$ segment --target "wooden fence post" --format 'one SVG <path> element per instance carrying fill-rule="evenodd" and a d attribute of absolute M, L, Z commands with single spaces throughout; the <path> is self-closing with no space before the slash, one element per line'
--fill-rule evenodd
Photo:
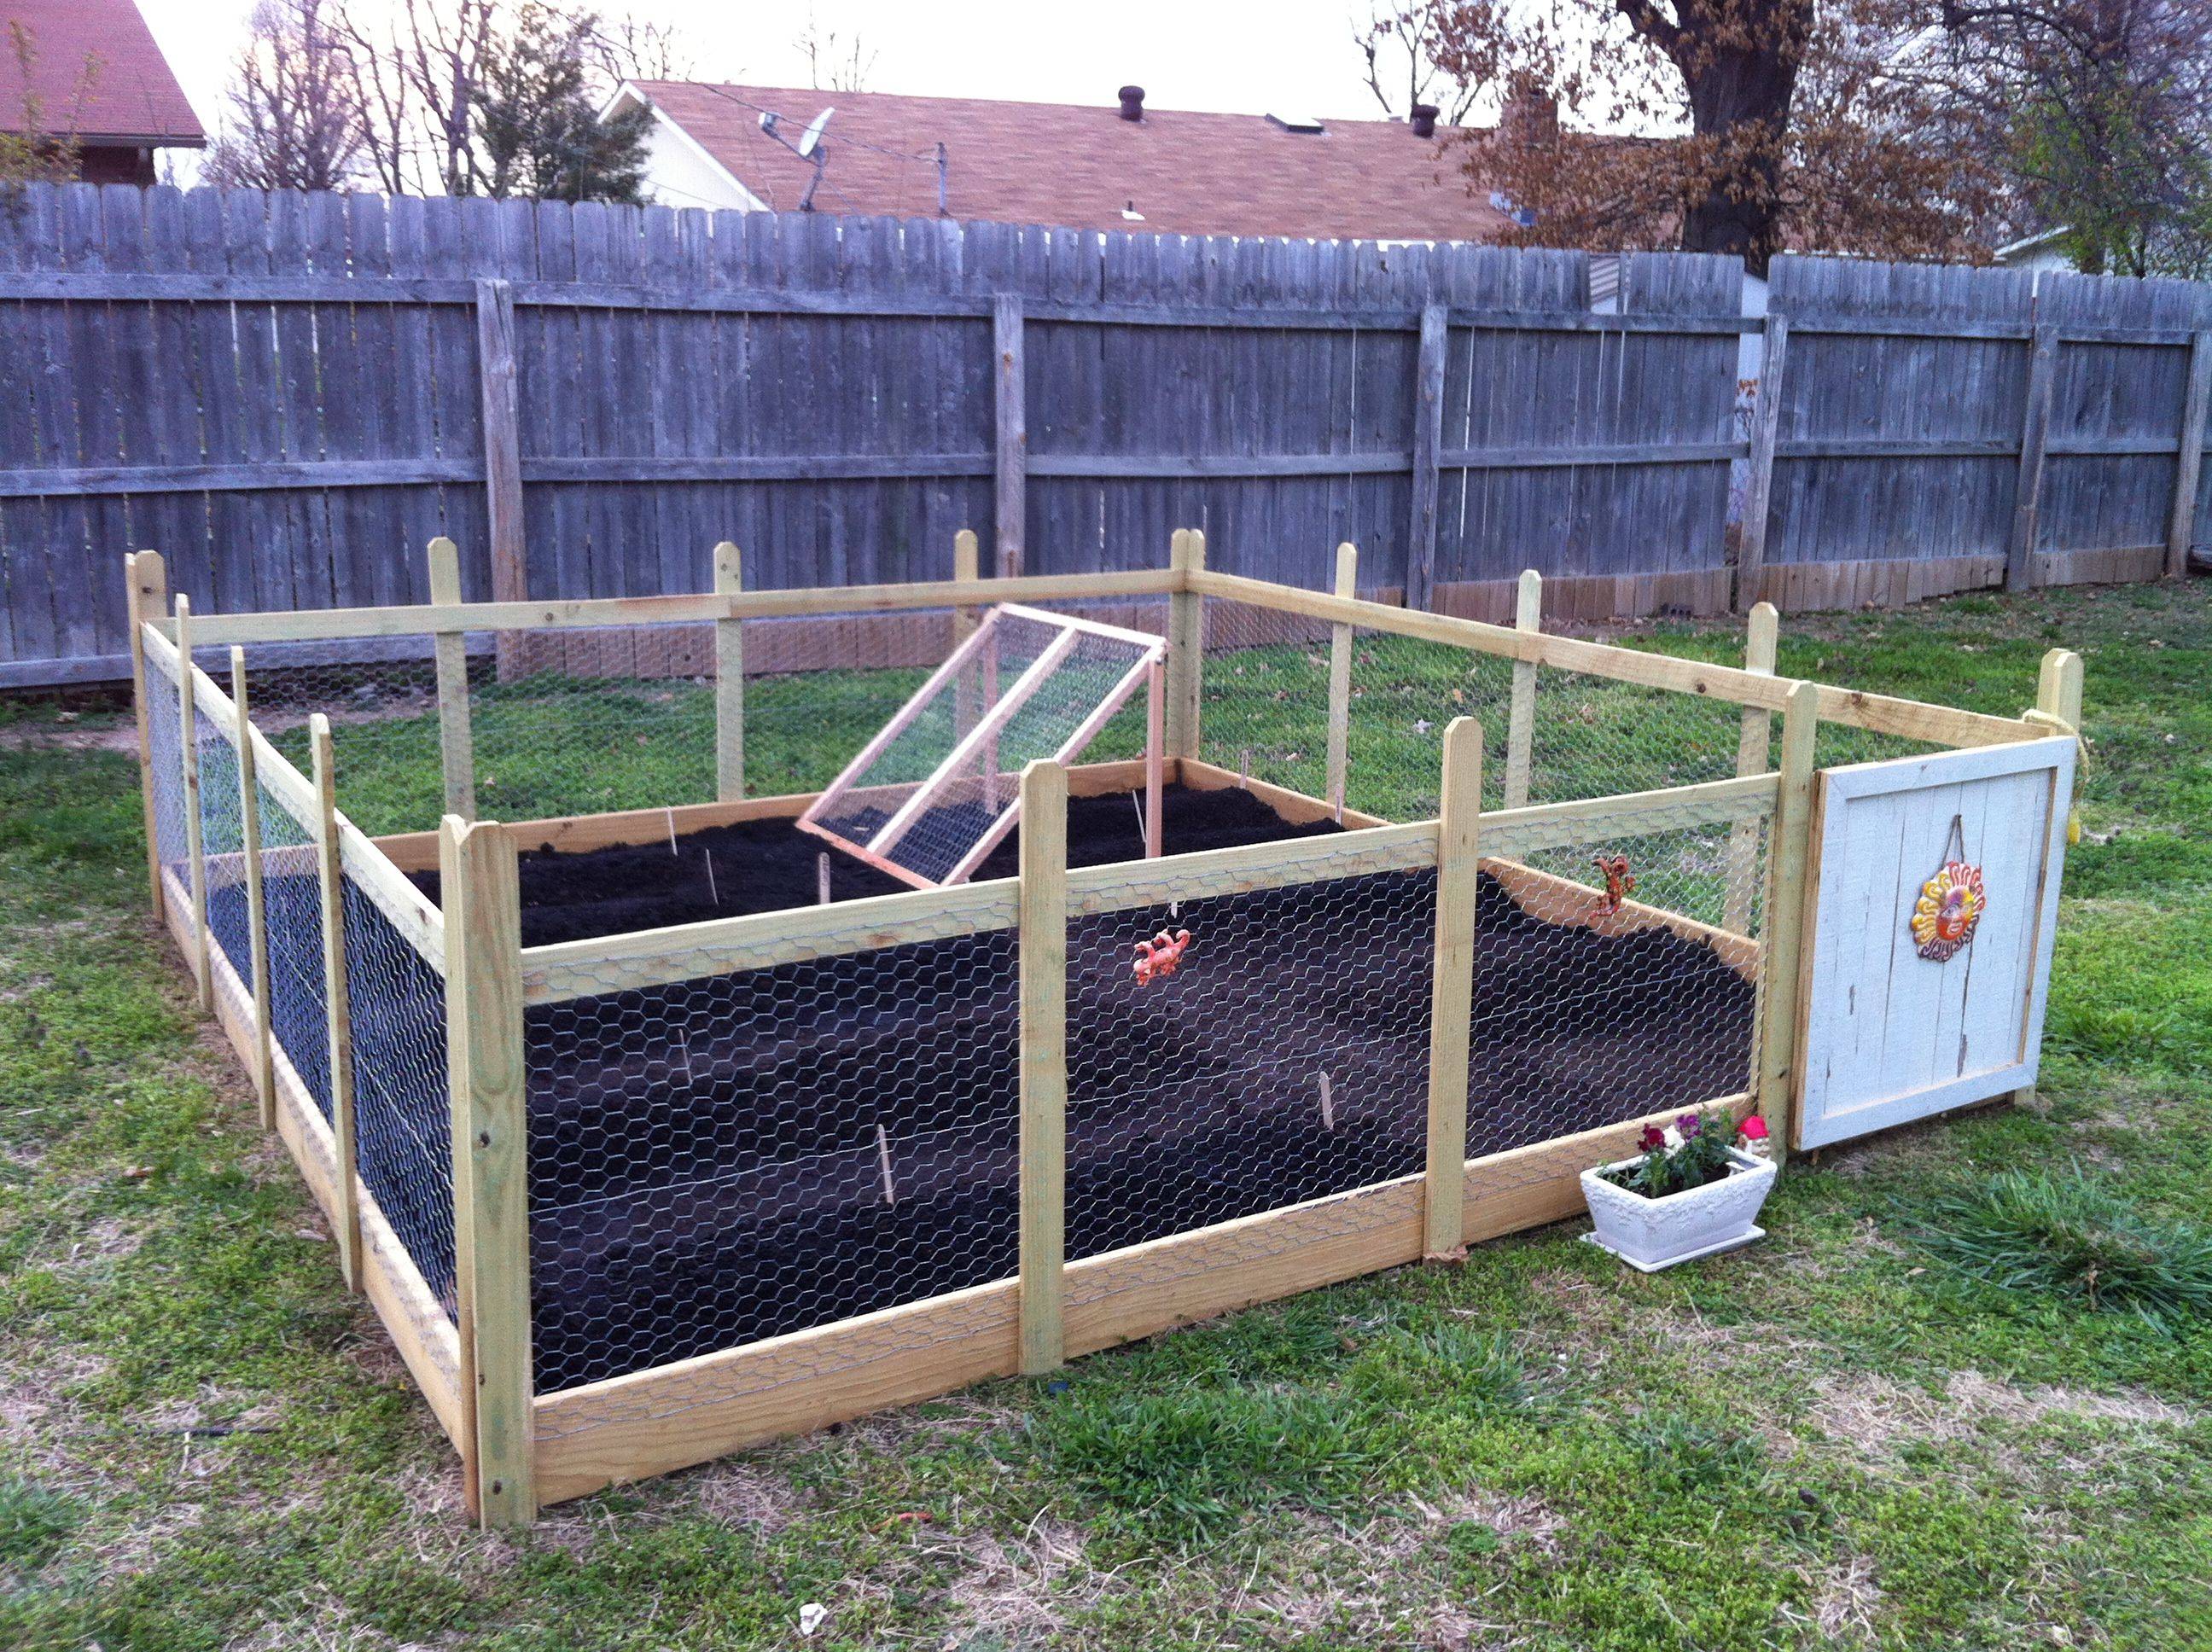
<path fill-rule="evenodd" d="M 1538 667 L 1534 659 L 1516 659 L 1513 665 L 1509 720 L 1507 759 L 1503 787 L 1503 806 L 1508 809 L 1522 807 L 1528 803 L 1532 778 L 1534 728 Z M 1522 633 L 1535 634 L 1541 630 L 1542 579 L 1539 571 L 1526 568 L 1519 578 L 1515 627 Z"/>
<path fill-rule="evenodd" d="M 1443 401 L 1448 339 L 1448 311 L 1441 303 L 1425 306 L 1421 315 L 1414 410 L 1405 606 L 1426 611 L 1433 607 L 1435 574 L 1434 570 L 1440 482 L 1439 458 L 1442 442 Z"/>
<path fill-rule="evenodd" d="M 1019 900 L 1020 1042 L 1019 1209 L 1019 1367 L 1025 1376 L 1049 1371 L 1065 1362 L 1064 1304 L 1066 1066 L 1066 817 L 1067 787 L 1066 769 L 1054 762 L 1036 761 L 1025 765 L 1020 779 Z"/>
<path fill-rule="evenodd" d="M 1728 931 L 1749 935 L 1753 920 L 1760 826 L 1756 820 L 1739 821 L 1731 827 L 1723 923 Z M 1747 618 L 1745 670 L 1771 677 L 1776 666 L 1779 616 L 1774 604 L 1763 601 L 1753 604 Z M 1741 777 L 1767 773 L 1771 756 L 1771 714 L 1766 708 L 1746 706 L 1741 712 L 1736 774 Z"/>
<path fill-rule="evenodd" d="M 1778 436 L 1780 399 L 1790 331 L 1788 316 L 1769 313 L 1762 328 L 1762 357 L 1750 431 L 1745 497 L 1740 531 L 1735 584 L 1735 604 L 1739 612 L 1758 601 L 1761 594 L 1772 493 L 1772 476 Z"/>
<path fill-rule="evenodd" d="M 2033 588 L 2039 583 L 2035 566 L 2040 498 L 2045 474 L 2057 346 L 2056 326 L 2038 322 L 2033 331 L 2014 506 L 2006 568 L 2006 589 L 2012 592 Z"/>
<path fill-rule="evenodd" d="M 526 600 L 527 588 L 512 288 L 505 280 L 478 280 L 475 285 L 491 591 L 494 601 Z M 496 674 L 504 681 L 520 672 L 520 636 L 502 630 L 495 639 Z"/>
<path fill-rule="evenodd" d="M 1427 1260 L 1455 1260 L 1464 1254 L 1463 1193 L 1479 870 L 1478 845 L 1483 767 L 1483 734 L 1479 719 L 1460 716 L 1447 726 L 1443 749 L 1429 1080 L 1423 1254 Z"/>
<path fill-rule="evenodd" d="M 2180 430 L 2175 490 L 2170 514 L 2164 573 L 2167 578 L 2182 578 L 2187 574 L 2189 554 L 2193 544 L 2209 406 L 2212 402 L 2212 331 L 2198 331 L 2193 335 Z"/>
<path fill-rule="evenodd" d="M 737 801 L 744 795 L 744 695 L 742 620 L 730 618 L 714 623 L 716 683 L 716 767 L 718 801 Z M 734 597 L 743 592 L 741 552 L 734 544 L 724 540 L 714 547 L 713 560 L 715 594 Z"/>
<path fill-rule="evenodd" d="M 995 383 L 994 532 L 1000 576 L 1018 578 L 1024 570 L 1026 447 L 1025 394 L 1023 305 L 1018 295 L 1002 293 L 994 297 L 993 315 Z"/>
<path fill-rule="evenodd" d="M 1348 719 L 1355 632 L 1351 624 L 1340 623 L 1332 626 L 1328 697 L 1326 797 L 1335 817 L 1340 823 L 1345 806 L 1348 772 Z M 1358 551 L 1355 544 L 1346 542 L 1338 546 L 1334 592 L 1338 598 L 1356 598 Z"/>
<path fill-rule="evenodd" d="M 198 1005 L 204 1014 L 214 1008 L 211 944 L 207 921 L 205 874 L 196 709 L 191 635 L 191 605 L 189 598 L 179 593 L 173 601 L 179 677 L 179 739 L 191 911 L 191 959 Z"/>
<path fill-rule="evenodd" d="M 955 739 L 963 737 L 973 727 L 977 715 L 979 671 L 963 668 L 955 683 Z M 977 581 L 981 577 L 977 537 L 972 530 L 962 529 L 954 535 L 953 580 L 959 584 Z M 979 610 L 971 606 L 954 609 L 950 639 L 951 651 L 957 651 L 973 634 L 979 622 Z"/>
<path fill-rule="evenodd" d="M 150 720 L 142 626 L 162 615 L 167 602 L 165 561 L 158 552 L 148 550 L 126 555 L 125 562 L 129 601 L 130 645 L 142 798 L 142 816 L 146 842 L 152 912 L 157 922 L 163 918 L 165 908 L 153 775 Z"/>
<path fill-rule="evenodd" d="M 1202 595 L 1194 591 L 1179 588 L 1171 595 L 1168 639 L 1167 755 L 1178 758 L 1197 759 L 1200 752 L 1204 634 Z M 1171 568 L 1186 575 L 1202 572 L 1206 563 L 1204 532 L 1194 529 L 1178 530 L 1171 538 Z"/>
<path fill-rule="evenodd" d="M 328 1084 L 335 1159 L 332 1179 L 342 1274 L 349 1289 L 361 1289 L 362 1260 L 359 1211 L 358 1136 L 354 1097 L 349 982 L 344 920 L 344 886 L 335 795 L 334 759 L 330 722 L 323 713 L 311 715 L 312 780 L 317 799 L 315 834 L 320 902 L 329 1060 Z"/>
<path fill-rule="evenodd" d="M 524 1526 L 535 1517 L 526 1145 L 526 1092 L 520 972 L 519 873 L 514 838 L 495 823 L 469 823 L 449 815 L 441 824 L 441 852 L 447 944 L 451 1129 L 453 1139 L 456 1285 L 465 1418 L 464 1450 L 475 1515 L 485 1527 Z"/>
<path fill-rule="evenodd" d="M 471 819 L 475 814 L 472 729 L 465 632 L 441 630 L 434 635 L 434 647 L 445 811 Z M 427 549 L 429 598 L 434 605 L 459 604 L 463 599 L 456 545 L 450 538 L 442 536 L 431 539 Z"/>
<path fill-rule="evenodd" d="M 232 697 L 238 720 L 237 760 L 240 794 L 241 849 L 246 890 L 254 1047 L 252 1070 L 263 1130 L 276 1128 L 270 975 L 267 949 L 257 757 L 251 731 L 248 677 L 243 648 L 234 645 L 230 651 Z"/>
<path fill-rule="evenodd" d="M 1759 990 L 1760 1068 L 1755 1087 L 1756 1108 L 1768 1125 L 1772 1153 L 1778 1163 L 1786 1157 L 1790 1137 L 1797 1052 L 1804 894 L 1810 858 L 1819 693 L 1816 684 L 1801 681 L 1791 689 L 1785 701 L 1778 803 L 1770 848 L 1770 865 Z"/>

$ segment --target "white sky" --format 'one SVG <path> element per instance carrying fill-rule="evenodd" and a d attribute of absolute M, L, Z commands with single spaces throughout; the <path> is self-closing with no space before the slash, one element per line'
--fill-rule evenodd
<path fill-rule="evenodd" d="M 1154 107 L 1350 118 L 1379 118 L 1352 39 L 1352 18 L 1370 15 L 1362 0 L 1109 0 L 1109 4 L 1041 4 L 1038 0 L 961 0 L 937 6 L 909 0 L 828 0 L 810 9 L 821 32 L 858 36 L 874 56 L 867 90 L 1109 105 L 1121 83 L 1143 84 Z M 793 43 L 807 25 L 810 6 L 766 0 L 701 4 L 667 0 L 627 9 L 680 25 L 693 46 L 699 78 L 805 86 L 807 71 Z M 218 125 L 230 63 L 245 36 L 252 0 L 138 0 L 153 31 L 205 125 Z"/>

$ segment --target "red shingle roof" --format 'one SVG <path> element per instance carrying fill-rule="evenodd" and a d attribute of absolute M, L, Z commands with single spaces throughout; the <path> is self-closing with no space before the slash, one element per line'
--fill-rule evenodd
<path fill-rule="evenodd" d="M 84 140 L 128 139 L 156 145 L 199 146 L 206 135 L 133 0 L 0 0 L 0 131 L 21 131 L 27 91 L 40 103 L 40 123 L 47 132 L 71 134 Z M 34 58 L 27 88 L 15 51 L 10 24 L 19 24 L 28 35 Z"/>
<path fill-rule="evenodd" d="M 954 217 L 1084 228 L 1291 237 L 1492 240 L 1506 221 L 1483 193 L 1470 194 L 1457 151 L 1392 122 L 1326 120 L 1320 133 L 1290 132 L 1267 117 L 1146 109 L 1141 122 L 1125 122 L 1110 100 L 1094 106 L 647 81 L 635 86 L 770 208 L 795 209 L 812 168 L 759 131 L 759 108 L 775 110 L 793 139 L 823 106 L 836 108 L 828 131 L 830 157 L 817 210 L 921 217 L 938 213 L 934 167 L 911 158 L 943 141 L 949 153 L 949 213 Z M 1132 204 L 1142 223 L 1123 217 Z"/>

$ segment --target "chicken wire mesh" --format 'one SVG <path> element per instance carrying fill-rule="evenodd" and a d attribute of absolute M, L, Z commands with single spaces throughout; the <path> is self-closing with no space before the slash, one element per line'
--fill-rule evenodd
<path fill-rule="evenodd" d="M 1738 1096 L 1753 1088 L 1758 1044 L 1757 1006 L 1769 816 L 1714 823 L 1645 811 L 1591 821 L 1571 844 L 1486 856 L 1479 882 L 1475 988 L 1471 1029 L 1468 1155 L 1477 1158 L 1614 1122 Z"/>
<path fill-rule="evenodd" d="M 232 736 L 196 703 L 194 719 L 206 923 L 210 938 L 234 981 L 246 990 L 249 1010 L 252 976 L 251 939 L 245 859 L 244 811 L 237 747 Z"/>
<path fill-rule="evenodd" d="M 1016 1252 L 1018 982 L 1015 933 L 1000 929 L 578 999 L 526 1011 L 533 1337 L 537 1391 L 545 1393 L 940 1294 L 1012 1272 Z"/>
<path fill-rule="evenodd" d="M 323 908 L 314 831 L 270 788 L 257 768 L 257 808 L 261 844 L 264 939 L 270 987 L 270 1027 L 274 1048 L 290 1066 L 315 1108 L 327 1123 L 331 1115 L 330 1027 L 323 939 Z"/>
<path fill-rule="evenodd" d="M 1345 748 L 1344 805 L 1350 810 L 1396 822 L 1432 817 L 1438 811 L 1443 732 L 1456 717 L 1473 716 L 1483 725 L 1486 750 L 1483 807 L 1495 810 L 1507 803 L 1516 676 L 1511 659 L 1462 647 L 1358 627 L 1344 628 Z M 1693 783 L 1735 774 L 1741 719 L 1736 705 L 1552 667 L 1536 667 L 1529 676 L 1527 803 L 1576 800 Z M 1308 616 L 1209 598 L 1205 604 L 1200 756 L 1213 765 L 1332 802 L 1328 720 L 1339 628 Z"/>
<path fill-rule="evenodd" d="M 883 740 L 811 809 L 806 818 L 824 832 L 920 881 L 933 884 L 964 879 L 1010 823 L 1023 765 L 1042 757 L 1075 761 L 1130 695 L 1140 689 L 1157 649 L 1138 638 L 1076 628 L 1053 616 L 1008 609 L 991 610 L 953 671 L 934 680 L 887 726 Z"/>
<path fill-rule="evenodd" d="M 179 689 L 175 671 L 150 648 L 145 655 L 145 686 L 150 791 L 153 803 L 155 852 L 160 865 L 183 887 L 187 884 L 189 872 Z"/>
<path fill-rule="evenodd" d="M 444 979 L 362 885 L 347 873 L 341 881 L 358 1174 L 434 1296 L 452 1313 L 454 1266 L 453 1171 Z"/>
<path fill-rule="evenodd" d="M 1735 703 L 1548 666 L 1537 668 L 1530 749 L 1529 800 L 1533 803 L 1573 801 L 1669 788 L 1731 777 L 1736 774 L 1744 709 Z"/>
<path fill-rule="evenodd" d="M 1430 867 L 1133 906 L 1071 919 L 1067 950 L 1066 1254 L 1075 1260 L 1410 1174 L 1424 1163 L 1430 1028 L 1429 977 L 1437 880 Z"/>

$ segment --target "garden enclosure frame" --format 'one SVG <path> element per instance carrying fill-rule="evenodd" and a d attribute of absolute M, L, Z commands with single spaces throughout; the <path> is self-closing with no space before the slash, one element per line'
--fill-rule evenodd
<path fill-rule="evenodd" d="M 370 1299 L 461 1459 L 469 1508 L 488 1524 L 526 1522 L 538 1507 L 795 1431 L 1063 1360 L 1201 1318 L 1561 1218 L 1580 1208 L 1577 1175 L 1688 1103 L 1759 1111 L 1789 1141 L 1805 1002 L 1802 947 L 1820 740 L 1844 736 L 1837 757 L 2026 744 L 2079 726 L 2080 659 L 2053 649 L 2032 713 L 2003 718 L 1775 676 L 1775 611 L 1754 610 L 1741 668 L 1673 658 L 1543 631 L 1540 580 L 1524 575 L 1516 625 L 1492 626 L 1361 600 L 1350 545 L 1330 595 L 1208 571 L 1202 535 L 1179 531 L 1164 569 L 983 580 L 963 533 L 949 582 L 747 593 L 733 546 L 717 548 L 715 591 L 692 597 L 465 604 L 450 542 L 434 542 L 429 605 L 204 616 L 169 596 L 157 554 L 129 558 L 137 708 L 153 899 L 334 1231 L 346 1280 Z M 550 1116 L 533 1113 L 576 1046 L 690 1070 L 692 1035 L 744 1002 L 869 994 L 930 948 L 950 944 L 1019 1003 L 1008 1044 L 967 1049 L 1006 1072 L 1007 1114 L 968 1165 L 991 1163 L 975 1280 L 853 1313 L 824 1293 L 811 1322 L 666 1357 L 644 1323 L 639 1356 L 611 1374 L 550 1382 L 532 1297 L 559 1283 L 546 1256 Z M 702 829 L 796 820 L 820 793 L 747 796 L 747 737 L 782 677 L 747 677 L 749 650 L 790 642 L 782 624 L 860 628 L 861 654 L 879 658 L 885 623 L 927 624 L 936 664 L 1003 603 L 1111 610 L 1164 641 L 1160 749 L 1174 784 L 1194 793 L 1240 788 L 1315 835 L 1070 866 L 1069 804 L 1139 787 L 1145 765 L 1122 758 L 1025 768 L 1018 875 L 525 946 L 518 851 L 649 844 Z M 1122 988 L 1127 935 L 1194 906 L 1230 915 L 1200 945 L 1251 914 L 1315 914 L 1330 951 L 1316 999 L 1407 985 L 1362 980 L 1370 952 L 1412 942 L 1430 989 L 1394 1060 L 1395 1158 L 1333 1157 L 1300 1195 L 1174 1230 L 1070 1236 L 1096 1217 L 1077 1184 L 1107 1137 L 1085 1061 L 1132 1012 Z M 1493 911 L 1550 940 L 1593 936 L 1689 950 L 1748 1005 L 1732 1078 L 1700 1094 L 1651 1094 L 1589 1128 L 1540 1108 L 1470 1125 L 1470 1079 L 1504 1036 L 1475 987 Z M 666 685 L 623 706 L 664 702 L 688 683 L 712 710 L 693 730 L 702 799 L 498 822 L 476 818 L 499 698 L 550 652 L 587 692 L 611 673 Z M 429 680 L 416 720 L 435 734 L 437 829 L 366 831 L 339 803 L 357 695 L 329 689 L 303 723 L 287 675 L 400 650 Z M 629 1203 L 587 1188 L 595 1266 L 635 1250 L 648 1278 L 684 1243 L 785 1187 L 893 1187 L 891 1137 L 881 1127 L 793 1167 L 762 1163 Z M 1606 781 L 1646 768 L 1571 769 L 1577 751 L 1621 737 L 1668 779 L 1690 724 L 1720 776 L 1604 793 Z M 1341 1036 L 1286 1105 L 1316 1115 L 1328 1152 L 1352 1135 L 1340 1075 L 1364 1039 Z M 1363 807 L 1364 743 L 1426 771 L 1390 817 Z M 1607 1023 L 1603 981 L 1569 1030 L 1627 1070 L 1649 1053 Z M 1399 648 L 1438 667 L 1433 717 L 1401 714 Z M 1114 1098 L 1150 1107 L 1159 1093 L 1125 1065 Z M 665 1038 L 599 1006 L 655 1004 Z M 1644 885 L 1604 872 L 1628 843 Z M 618 668 L 581 641 L 623 632 Z M 983 989 L 943 970 L 956 1009 Z M 1273 944 L 1258 920 L 1247 963 Z M 826 697 L 801 700 L 810 733 Z"/>

